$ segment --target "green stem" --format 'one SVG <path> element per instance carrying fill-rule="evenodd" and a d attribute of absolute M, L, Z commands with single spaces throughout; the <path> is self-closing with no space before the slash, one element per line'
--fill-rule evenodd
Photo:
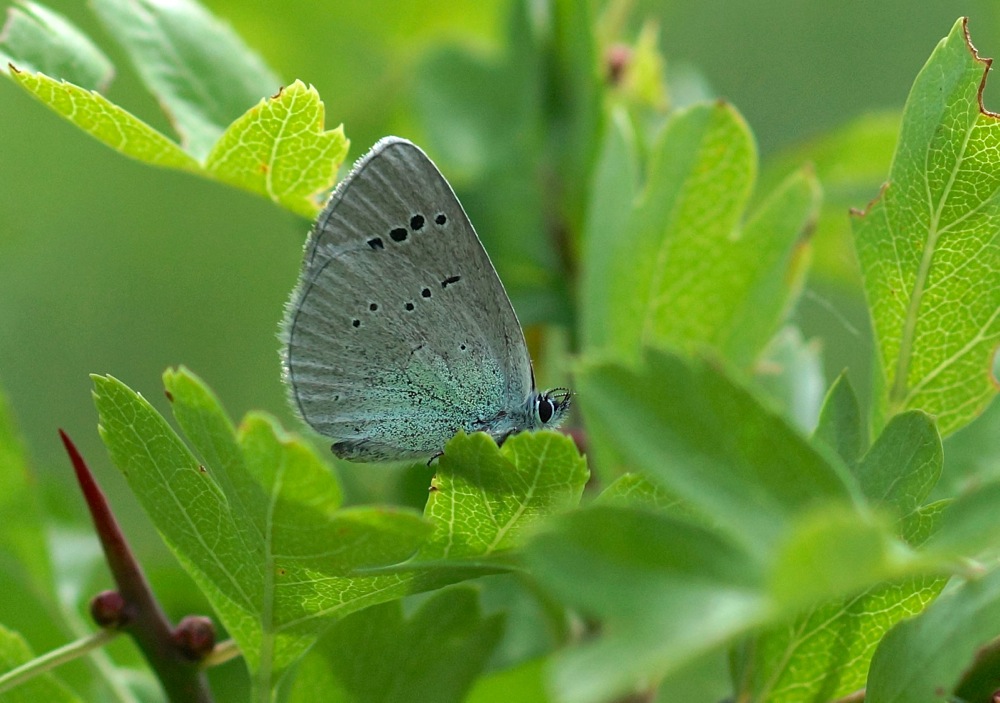
<path fill-rule="evenodd" d="M 220 665 L 242 655 L 242 653 L 235 641 L 230 639 L 216 645 L 213 649 L 201 662 L 202 668 L 208 668 Z"/>
<path fill-rule="evenodd" d="M 3 693 L 30 679 L 47 672 L 62 664 L 80 657 L 103 646 L 121 633 L 111 629 L 100 631 L 70 643 L 29 661 L 22 665 L 0 676 L 0 693 Z"/>

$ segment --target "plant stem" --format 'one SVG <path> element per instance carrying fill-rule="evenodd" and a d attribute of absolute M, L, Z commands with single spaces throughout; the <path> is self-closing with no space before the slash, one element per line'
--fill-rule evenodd
<path fill-rule="evenodd" d="M 173 627 L 155 597 L 137 560 L 122 532 L 104 495 L 82 457 L 68 436 L 60 430 L 60 434 L 74 469 L 112 575 L 130 611 L 130 619 L 121 629 L 130 635 L 143 654 L 163 688 L 167 699 L 173 703 L 211 703 L 212 697 L 199 663 L 186 658 L 172 637 Z"/>
<path fill-rule="evenodd" d="M 230 639 L 220 643 L 213 648 L 212 652 L 201 661 L 201 667 L 206 668 L 220 665 L 234 658 L 241 656 L 242 652 L 234 640 Z"/>
<path fill-rule="evenodd" d="M 118 631 L 105 629 L 98 631 L 88 636 L 67 644 L 29 661 L 16 668 L 9 671 L 0 676 L 0 694 L 12 689 L 30 679 L 47 672 L 62 664 L 80 657 L 102 646 L 120 634 Z"/>

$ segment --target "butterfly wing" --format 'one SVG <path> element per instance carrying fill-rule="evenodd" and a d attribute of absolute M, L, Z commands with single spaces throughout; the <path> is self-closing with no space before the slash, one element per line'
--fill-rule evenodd
<path fill-rule="evenodd" d="M 374 461 L 433 455 L 459 429 L 471 430 L 511 408 L 522 406 L 532 389 L 531 366 L 521 329 L 502 285 L 465 212 L 445 178 L 419 148 L 404 139 L 386 138 L 376 144 L 335 191 L 307 241 L 302 274 L 285 316 L 285 368 L 294 404 L 311 427 L 335 440 L 334 451 L 345 458 Z"/>

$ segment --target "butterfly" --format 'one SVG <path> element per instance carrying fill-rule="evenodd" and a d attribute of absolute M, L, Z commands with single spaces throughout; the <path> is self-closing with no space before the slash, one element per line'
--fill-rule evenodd
<path fill-rule="evenodd" d="M 302 269 L 283 318 L 283 371 L 293 405 L 308 425 L 333 441 L 332 453 L 348 461 L 377 462 L 436 457 L 456 432 L 486 432 L 499 444 L 516 432 L 557 426 L 570 408 L 572 393 L 564 387 L 538 392 L 522 329 L 502 284 L 467 215 L 446 179 L 422 150 L 404 138 L 386 137 L 376 143 L 337 187 L 316 222 L 306 242 Z"/>

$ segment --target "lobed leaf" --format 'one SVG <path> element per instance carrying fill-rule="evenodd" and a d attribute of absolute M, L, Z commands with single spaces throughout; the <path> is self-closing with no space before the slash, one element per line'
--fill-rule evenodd
<path fill-rule="evenodd" d="M 978 416 L 997 392 L 992 370 L 1000 335 L 1000 287 L 994 285 L 1000 268 L 1000 249 L 996 242 L 1000 224 L 1000 172 L 996 167 L 995 152 L 1000 133 L 996 115 L 984 111 L 980 96 L 989 62 L 979 58 L 969 40 L 965 20 L 960 20 L 935 50 L 913 85 L 904 110 L 901 130 L 887 185 L 878 199 L 854 221 L 854 236 L 879 351 L 880 386 L 876 400 L 882 420 L 907 409 L 920 409 L 936 417 L 942 435 L 948 435 Z"/>
<path fill-rule="evenodd" d="M 578 703 L 607 700 L 674 674 L 753 633 L 763 633 L 756 649 L 740 662 L 739 679 L 743 692 L 775 692 L 789 686 L 786 700 L 802 700 L 798 686 L 836 686 L 841 679 L 855 681 L 882 633 L 902 617 L 917 612 L 939 591 L 944 579 L 927 578 L 927 562 L 913 558 L 895 538 L 891 524 L 840 505 L 830 504 L 813 508 L 790 525 L 783 541 L 768 553 L 755 554 L 714 529 L 655 511 L 602 505 L 567 514 L 549 523 L 530 544 L 526 556 L 534 576 L 559 599 L 601 622 L 601 634 L 558 654 L 549 675 L 556 700 Z M 913 516 L 913 525 L 927 533 L 933 528 L 933 512 Z M 783 631 L 792 620 L 795 630 Z M 863 633 L 851 628 L 863 623 Z"/>
<path fill-rule="evenodd" d="M 207 155 L 204 165 L 205 170 L 217 179 L 259 194 L 305 217 L 313 217 L 318 205 L 317 195 L 329 188 L 347 154 L 349 144 L 341 126 L 329 131 L 324 130 L 324 106 L 315 89 L 297 80 L 270 99 L 263 99 L 229 126 Z"/>
<path fill-rule="evenodd" d="M 418 560 L 487 557 L 520 544 L 527 529 L 546 516 L 577 505 L 589 475 L 585 461 L 569 437 L 550 431 L 512 435 L 500 448 L 487 434 L 458 435 L 447 444 L 432 485 L 424 515 L 435 524 L 434 533 L 421 550 Z"/>
<path fill-rule="evenodd" d="M 348 145 L 342 127 L 324 130 L 324 106 L 315 90 L 297 81 L 283 89 L 265 64 L 225 25 L 192 0 L 95 0 L 92 7 L 108 28 L 123 43 L 147 86 L 173 118 L 184 147 L 90 88 L 107 82 L 112 66 L 86 38 L 58 16 L 30 3 L 25 5 L 33 14 L 13 9 L 0 42 L 0 59 L 8 49 L 12 53 L 11 78 L 38 100 L 87 133 L 126 156 L 153 165 L 190 171 L 259 194 L 306 218 L 314 217 L 346 156 Z"/>
<path fill-rule="evenodd" d="M 601 286 L 593 277 L 585 278 L 596 290 L 583 292 L 583 301 L 596 303 L 604 312 L 599 319 L 586 312 L 588 338 L 632 356 L 640 345 L 670 344 L 691 347 L 709 343 L 743 366 L 749 364 L 776 330 L 801 281 L 803 266 L 801 234 L 818 211 L 819 192 L 815 177 L 806 169 L 793 174 L 771 194 L 748 220 L 741 222 L 756 176 L 756 151 L 747 125 L 731 106 L 716 102 L 682 110 L 670 119 L 652 150 L 645 186 L 630 209 L 617 211 L 615 218 L 592 211 L 591 220 L 618 233 L 598 252 L 588 249 L 590 256 L 600 253 L 604 273 L 611 281 L 628 281 L 630 285 Z M 585 262 L 585 269 L 602 264 Z"/>
<path fill-rule="evenodd" d="M 404 510 L 384 507 L 341 507 L 341 491 L 332 473 L 303 441 L 283 433 L 269 417 L 252 413 L 235 429 L 216 398 L 190 371 L 168 371 L 163 377 L 176 419 L 199 455 L 193 454 L 149 403 L 114 379 L 95 376 L 95 395 L 103 440 L 169 547 L 203 590 L 245 656 L 258 690 L 270 690 L 332 620 L 371 605 L 481 574 L 485 567 L 474 562 L 517 545 L 524 531 L 550 512 L 577 503 L 587 476 L 585 463 L 570 439 L 553 433 L 519 434 L 498 448 L 487 435 L 459 436 L 447 445 L 425 519 Z M 403 568 L 398 566 L 417 552 L 417 558 Z"/>
<path fill-rule="evenodd" d="M 850 220 L 843 215 L 853 206 L 869 198 L 880 186 L 890 165 L 899 130 L 900 115 L 897 111 L 861 115 L 840 127 L 769 157 L 762 168 L 760 190 L 768 192 L 786 178 L 788 173 L 805 163 L 812 164 L 823 189 L 823 202 L 810 240 L 815 262 L 809 273 L 812 282 L 831 285 L 852 295 L 860 284 L 860 273 L 852 241 Z M 848 324 L 843 327 L 851 335 L 857 337 L 858 333 Z"/>
<path fill-rule="evenodd" d="M 234 438 L 227 418 L 209 391 L 187 371 L 167 372 L 165 381 L 182 427 L 192 429 L 194 443 L 205 454 L 200 461 L 146 401 L 114 379 L 95 377 L 95 394 L 104 442 L 165 541 L 205 593 L 232 636 L 237 640 L 259 687 L 269 691 L 287 667 L 308 649 L 333 615 L 377 601 L 383 592 L 406 587 L 398 577 L 352 579 L 345 574 L 357 568 L 399 561 L 413 553 L 430 530 L 418 516 L 385 508 L 359 508 L 335 511 L 341 496 L 333 476 L 307 445 L 280 432 L 268 417 L 249 415 Z"/>

